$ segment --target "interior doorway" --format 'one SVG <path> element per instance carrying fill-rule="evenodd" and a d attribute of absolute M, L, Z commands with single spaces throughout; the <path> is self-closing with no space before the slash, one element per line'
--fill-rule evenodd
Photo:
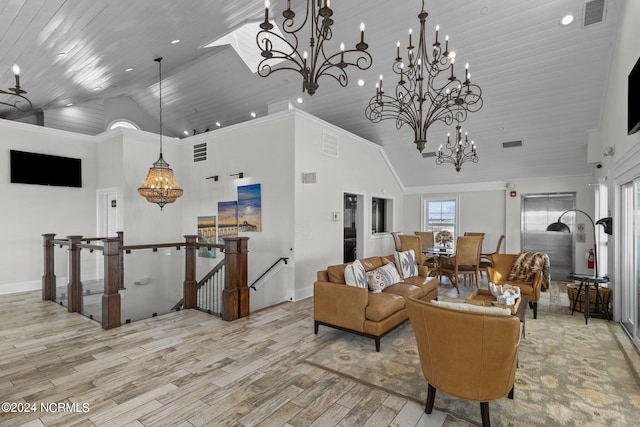
<path fill-rule="evenodd" d="M 359 252 L 363 252 L 364 246 L 363 234 L 364 226 L 364 198 L 363 194 L 345 193 L 343 195 L 343 262 L 351 262 L 358 258 Z"/>
<path fill-rule="evenodd" d="M 119 193 L 118 188 L 113 188 L 97 189 L 97 236 L 102 237 L 117 237 L 117 232 L 119 231 L 118 216 Z"/>

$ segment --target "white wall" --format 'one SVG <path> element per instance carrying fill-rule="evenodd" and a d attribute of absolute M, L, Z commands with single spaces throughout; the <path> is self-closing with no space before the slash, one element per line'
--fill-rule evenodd
<path fill-rule="evenodd" d="M 182 211 L 181 234 L 197 234 L 197 216 L 218 216 L 217 210 L 218 202 L 237 200 L 237 186 L 260 183 L 262 194 L 262 232 L 239 232 L 240 236 L 249 237 L 248 282 L 252 283 L 280 257 L 292 257 L 294 244 L 294 194 L 293 173 L 294 151 L 294 120 L 292 112 L 265 117 L 249 122 L 184 139 L 185 148 L 182 152 L 179 169 L 182 173 L 179 183 L 186 191 L 179 203 Z M 251 310 L 287 300 L 294 294 L 293 261 L 280 270 L 261 288 L 251 296 Z M 193 162 L 193 144 L 208 143 L 208 160 L 201 162 Z M 243 180 L 229 175 L 244 172 Z M 218 182 L 205 178 L 214 175 L 220 176 Z"/>
<path fill-rule="evenodd" d="M 39 126 L 0 120 L 0 162 L 2 173 L 0 180 L 0 193 L 3 199 L 1 212 L 0 233 L 2 240 L 0 247 L 0 293 L 16 292 L 40 288 L 43 271 L 43 260 L 42 233 L 57 233 L 57 237 L 64 238 L 68 235 L 93 235 L 96 223 L 95 210 L 95 193 L 98 164 L 97 151 L 90 137 L 67 132 L 43 128 Z M 82 159 L 82 188 L 59 187 L 10 183 L 10 170 L 9 153 L 11 149 L 78 158 Z M 56 265 L 57 271 L 66 273 L 66 257 L 60 256 Z"/>
<path fill-rule="evenodd" d="M 351 192 L 364 195 L 364 228 L 358 232 L 365 232 L 364 247 L 358 247 L 358 258 L 393 253 L 393 243 L 390 235 L 371 235 L 371 196 L 393 199 L 395 223 L 393 229 L 400 226 L 403 215 L 402 189 L 388 164 L 382 148 L 307 114 L 297 112 L 295 124 L 295 172 L 291 178 L 295 185 L 295 298 L 303 298 L 312 294 L 312 287 L 318 271 L 343 262 L 343 192 Z M 338 138 L 338 158 L 333 158 L 322 153 L 323 132 Z M 316 172 L 317 183 L 302 184 L 302 173 Z M 330 215 L 332 211 L 339 212 L 340 221 L 331 221 Z"/>

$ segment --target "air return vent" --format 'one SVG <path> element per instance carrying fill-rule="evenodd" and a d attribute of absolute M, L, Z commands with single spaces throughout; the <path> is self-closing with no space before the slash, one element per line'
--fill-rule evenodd
<path fill-rule="evenodd" d="M 590 0 L 585 3 L 583 25 L 583 27 L 598 23 L 603 22 L 604 18 L 605 8 L 605 0 Z"/>
<path fill-rule="evenodd" d="M 338 137 L 334 135 L 330 134 L 326 132 L 323 132 L 322 147 L 322 153 L 330 157 L 338 158 L 339 153 L 338 150 Z"/>
<path fill-rule="evenodd" d="M 422 157 L 425 158 L 432 158 L 437 156 L 436 152 L 434 151 L 430 151 L 432 152 L 426 152 L 422 153 Z"/>
<path fill-rule="evenodd" d="M 504 149 L 505 148 L 509 148 L 522 147 L 523 143 L 523 141 L 521 140 L 516 140 L 518 141 L 514 141 L 504 142 L 502 144 Z"/>
<path fill-rule="evenodd" d="M 207 145 L 206 143 L 203 143 L 199 144 L 195 144 L 193 148 L 194 162 L 206 161 L 207 159 Z"/>

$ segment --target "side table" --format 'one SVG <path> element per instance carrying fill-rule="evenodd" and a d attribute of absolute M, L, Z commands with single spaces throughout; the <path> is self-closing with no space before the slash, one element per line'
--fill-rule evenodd
<path fill-rule="evenodd" d="M 585 299 L 585 306 L 584 310 L 585 324 L 588 324 L 588 318 L 595 315 L 590 314 L 589 300 L 590 286 L 592 283 L 595 287 L 596 300 L 594 306 L 596 313 L 600 313 L 598 309 L 598 303 L 602 304 L 606 319 L 609 320 L 608 302 L 606 305 L 599 291 L 599 285 L 610 281 L 608 277 L 598 277 L 573 273 L 569 273 L 568 278 L 571 280 L 576 280 L 580 282 L 579 288 L 573 301 L 571 314 L 573 315 L 580 296 L 580 293 L 584 291 Z"/>

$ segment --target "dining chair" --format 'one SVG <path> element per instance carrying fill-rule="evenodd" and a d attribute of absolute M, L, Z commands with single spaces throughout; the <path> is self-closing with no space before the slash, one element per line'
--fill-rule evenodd
<path fill-rule="evenodd" d="M 485 233 L 481 232 L 466 232 L 465 231 L 464 236 L 479 236 L 484 237 L 485 235 Z"/>
<path fill-rule="evenodd" d="M 495 251 L 491 253 L 481 253 L 480 260 L 480 264 L 479 268 L 481 277 L 483 277 L 483 273 L 487 274 L 487 267 L 493 267 L 493 261 L 492 259 L 493 255 L 500 253 L 501 247 L 504 241 L 505 237 L 504 235 L 501 235 L 498 241 L 497 246 Z"/>
<path fill-rule="evenodd" d="M 414 252 L 415 257 L 418 265 L 425 265 L 426 258 L 422 251 L 422 244 L 420 236 L 414 235 L 407 235 L 401 234 L 398 236 L 400 243 L 400 251 L 406 251 L 412 249 Z"/>
<path fill-rule="evenodd" d="M 417 231 L 413 233 L 420 237 L 422 245 L 422 250 L 425 260 L 425 264 L 431 269 L 437 269 L 437 255 L 430 255 L 426 253 L 427 250 L 433 248 L 435 245 L 434 236 L 434 232 L 429 232 Z"/>
<path fill-rule="evenodd" d="M 440 263 L 438 271 L 440 281 L 443 274 L 449 277 L 459 294 L 459 275 L 462 275 L 466 286 L 466 276 L 470 276 L 470 283 L 473 283 L 474 276 L 477 289 L 479 286 L 479 272 L 480 256 L 483 238 L 480 236 L 460 236 L 457 238 L 456 251 L 452 257 L 444 258 Z"/>
<path fill-rule="evenodd" d="M 403 233 L 399 232 L 391 232 L 390 234 L 392 235 L 394 242 L 395 250 L 397 251 L 401 251 L 401 242 L 399 236 Z"/>

